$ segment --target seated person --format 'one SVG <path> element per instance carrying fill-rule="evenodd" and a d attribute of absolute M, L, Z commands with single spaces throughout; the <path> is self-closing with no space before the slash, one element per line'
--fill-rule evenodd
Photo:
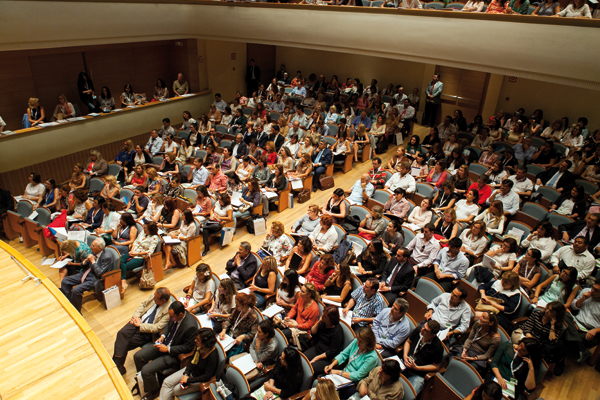
<path fill-rule="evenodd" d="M 589 277 L 594 269 L 596 264 L 595 259 L 587 249 L 589 244 L 587 237 L 579 236 L 574 241 L 573 245 L 564 246 L 552 254 L 550 259 L 549 264 L 553 269 L 553 273 L 557 274 L 567 266 L 572 266 L 576 268 L 578 272 L 578 279 L 585 279 Z"/>
<path fill-rule="evenodd" d="M 186 239 L 194 237 L 196 233 L 196 226 L 191 207 L 183 211 L 183 219 L 179 228 L 169 232 L 171 238 L 180 240 L 180 243 L 174 244 L 165 244 L 163 250 L 165 254 L 166 262 L 164 269 L 167 270 L 171 268 L 178 263 L 184 266 L 187 265 L 188 246 L 187 245 Z"/>
<path fill-rule="evenodd" d="M 437 335 L 440 329 L 440 324 L 432 318 L 420 327 L 416 327 L 411 333 L 409 337 L 404 344 L 403 360 L 406 367 L 404 375 L 411 384 L 417 394 L 419 394 L 423 388 L 425 375 L 431 372 L 436 372 L 440 369 L 443 358 L 444 349 L 442 343 Z"/>
<path fill-rule="evenodd" d="M 515 268 L 515 264 L 517 259 L 517 243 L 515 239 L 511 238 L 506 238 L 501 245 L 497 244 L 492 246 L 492 248 L 485 254 L 490 257 L 491 257 L 493 261 L 489 267 L 485 267 L 480 263 L 473 266 L 476 281 L 482 283 L 486 283 L 501 276 L 504 272 L 511 271 Z"/>
<path fill-rule="evenodd" d="M 367 377 L 370 371 L 376 367 L 378 359 L 377 351 L 375 350 L 376 342 L 376 338 L 370 327 L 362 327 L 358 331 L 354 340 L 338 355 L 334 358 L 332 363 L 325 367 L 324 372 L 333 375 L 338 375 L 351 380 L 353 384 L 340 390 L 340 398 L 347 398 L 357 390 L 356 386 L 363 378 Z M 342 366 L 346 364 L 343 369 L 334 368 L 338 365 Z"/>
<path fill-rule="evenodd" d="M 222 324 L 222 329 L 218 336 L 222 341 L 228 335 L 235 340 L 235 344 L 227 353 L 227 358 L 245 351 L 248 351 L 249 347 L 253 340 L 258 328 L 258 317 L 253 308 L 256 304 L 256 297 L 254 294 L 238 293 L 235 297 L 235 307 L 230 315 L 228 319 L 224 320 Z"/>
<path fill-rule="evenodd" d="M 75 219 L 84 220 L 87 215 L 89 210 L 92 209 L 92 201 L 89 200 L 87 191 L 83 189 L 76 189 L 73 193 L 73 198 L 71 202 L 70 200 L 68 214 L 72 215 Z"/>
<path fill-rule="evenodd" d="M 382 243 L 385 250 L 387 252 L 394 254 L 398 248 L 402 247 L 404 243 L 404 238 L 400 221 L 396 220 L 392 220 L 388 225 L 385 232 L 382 237 Z"/>
<path fill-rule="evenodd" d="M 385 183 L 384 188 L 388 190 L 393 191 L 397 188 L 401 188 L 410 193 L 414 193 L 416 189 L 416 182 L 414 177 L 410 174 L 411 170 L 411 165 L 409 161 L 402 161 L 397 168 L 398 172 L 394 173 L 390 179 Z"/>
<path fill-rule="evenodd" d="M 158 235 L 158 226 L 153 222 L 144 223 L 143 232 L 138 233 L 134 241 L 131 245 L 130 251 L 122 255 L 120 260 L 121 278 L 122 289 L 120 294 L 124 294 L 128 287 L 126 279 L 127 277 L 127 272 L 135 269 L 144 265 L 146 259 L 150 258 L 158 245 L 160 239 Z"/>
<path fill-rule="evenodd" d="M 475 216 L 475 221 L 483 221 L 486 225 L 486 230 L 488 234 L 492 235 L 496 234 L 501 235 L 504 231 L 504 225 L 507 219 L 504 214 L 502 202 L 497 200 L 492 203 L 488 209 L 482 212 L 476 217 Z"/>
<path fill-rule="evenodd" d="M 514 183 L 510 180 L 503 180 L 500 189 L 495 190 L 491 196 L 486 200 L 486 204 L 490 205 L 496 200 L 502 201 L 505 214 L 505 216 L 509 217 L 516 214 L 519 209 L 520 201 L 519 195 L 518 195 L 512 190 Z"/>
<path fill-rule="evenodd" d="M 147 208 L 149 203 L 149 199 L 144 194 L 145 190 L 143 186 L 137 186 L 134 191 L 134 194 L 127 205 L 124 211 L 128 211 L 135 215 L 139 215 L 139 216 L 143 215 Z"/>
<path fill-rule="evenodd" d="M 451 293 L 444 293 L 436 297 L 427 306 L 428 311 L 425 315 L 425 319 L 419 324 L 422 325 L 427 321 L 432 319 L 438 322 L 440 325 L 450 329 L 445 340 L 455 341 L 457 336 L 466 333 L 469 327 L 472 316 L 471 309 L 465 300 L 467 296 L 466 290 L 460 286 L 456 286 Z"/>
<path fill-rule="evenodd" d="M 394 190 L 394 193 L 384 205 L 384 209 L 388 215 L 390 214 L 394 216 L 403 220 L 407 218 L 410 208 L 410 203 L 405 197 L 406 193 L 404 189 L 399 187 Z"/>
<path fill-rule="evenodd" d="M 222 231 L 224 226 L 233 222 L 233 211 L 230 198 L 227 193 L 221 193 L 217 198 L 217 200 L 211 210 L 209 218 L 203 223 L 202 230 L 204 249 L 202 253 L 203 257 L 207 255 L 209 251 L 209 242 L 211 234 L 216 234 Z"/>
<path fill-rule="evenodd" d="M 366 249 L 363 249 L 362 253 L 357 258 L 357 262 L 358 270 L 356 276 L 364 283 L 370 276 L 378 278 L 383 272 L 388 261 L 388 257 L 383 248 L 383 242 L 379 239 L 374 239 L 369 244 Z"/>
<path fill-rule="evenodd" d="M 371 209 L 369 214 L 367 214 L 366 218 L 361 221 L 358 230 L 358 235 L 362 237 L 367 240 L 380 239 L 384 232 L 387 221 L 383 217 L 384 211 L 382 206 L 376 205 Z"/>
<path fill-rule="evenodd" d="M 284 272 L 283 277 L 277 291 L 276 298 L 276 304 L 285 309 L 281 313 L 285 313 L 293 308 L 297 301 L 300 294 L 300 284 L 298 278 L 298 274 L 293 270 L 289 269 Z"/>
<path fill-rule="evenodd" d="M 419 206 L 417 206 L 413 209 L 408 218 L 408 222 L 409 222 L 418 226 L 424 230 L 424 227 L 431 222 L 432 216 L 431 205 L 432 203 L 430 199 L 424 198 Z"/>
<path fill-rule="evenodd" d="M 332 380 L 324 378 L 318 378 L 316 382 L 317 382 L 315 387 L 311 388 L 302 400 L 326 399 L 331 400 L 341 400 L 336 390 L 336 387 Z"/>
<path fill-rule="evenodd" d="M 203 313 L 211 307 L 211 299 L 215 293 L 215 287 L 210 266 L 204 263 L 200 263 L 196 268 L 196 274 L 189 288 L 186 292 L 186 297 L 179 300 L 186 306 L 186 310 L 193 314 L 199 313 Z"/>
<path fill-rule="evenodd" d="M 531 194 L 533 190 L 533 182 L 526 176 L 527 172 L 527 166 L 523 165 L 517 168 L 515 175 L 512 175 L 506 178 L 514 182 L 513 191 L 524 198 L 528 198 Z"/>
<path fill-rule="evenodd" d="M 274 338 L 275 334 L 275 329 L 273 324 L 270 320 L 266 319 L 258 324 L 257 332 L 250 346 L 250 354 L 257 367 L 245 375 L 247 381 L 250 381 L 259 377 L 263 371 L 264 367 L 267 367 L 276 363 L 279 355 L 277 348 L 277 343 Z M 246 355 L 249 353 L 243 352 L 230 358 L 233 361 Z"/>
<path fill-rule="evenodd" d="M 438 218 L 434 224 L 435 230 L 434 237 L 443 245 L 447 245 L 449 240 L 457 236 L 458 229 L 459 225 L 456 221 L 456 214 L 455 209 L 451 208 L 443 211 L 443 218 Z"/>
<path fill-rule="evenodd" d="M 567 326 L 564 338 L 567 341 L 568 349 L 576 349 L 578 357 L 577 362 L 581 363 L 591 356 L 589 349 L 596 346 L 600 341 L 600 318 L 599 320 L 600 312 L 600 282 L 593 278 L 593 284 L 591 288 L 582 290 L 575 301 L 571 305 L 571 310 L 580 312 L 575 316 L 566 318 Z"/>
<path fill-rule="evenodd" d="M 313 367 L 314 372 L 316 376 L 323 375 L 325 367 L 331 364 L 335 356 L 339 354 L 343 349 L 343 341 L 344 333 L 339 321 L 339 313 L 337 307 L 328 304 L 324 309 L 320 319 L 310 329 L 314 345 L 306 350 L 304 353 Z"/>
<path fill-rule="evenodd" d="M 557 274 L 552 275 L 545 281 L 539 284 L 532 295 L 531 300 L 531 304 L 537 304 L 541 307 L 553 301 L 559 301 L 568 309 L 578 294 L 580 287 L 578 286 L 577 271 L 574 267 L 566 267 Z M 543 290 L 545 293 L 541 294 Z"/>
<path fill-rule="evenodd" d="M 294 348 L 290 346 L 284 349 L 274 367 L 267 376 L 267 380 L 262 387 L 252 394 L 256 398 L 273 399 L 275 395 L 282 399 L 286 399 L 295 394 L 299 393 L 301 388 L 303 377 L 303 371 L 300 353 Z"/>
<path fill-rule="evenodd" d="M 366 281 L 363 286 L 356 289 L 352 292 L 351 298 L 346 306 L 342 310 L 343 315 L 346 316 L 350 310 L 354 309 L 352 317 L 352 325 L 357 329 L 368 325 L 373 322 L 374 318 L 386 307 L 383 297 L 378 295 L 379 281 L 374 277 L 369 277 Z"/>
<path fill-rule="evenodd" d="M 349 195 L 347 199 L 350 205 L 361 205 L 366 203 L 368 199 L 372 196 L 375 191 L 375 187 L 369 182 L 370 178 L 369 174 L 366 173 L 361 175 L 361 178 L 354 183 L 352 187 Z"/>
<path fill-rule="evenodd" d="M 516 346 L 510 341 L 501 344 L 495 354 L 490 365 L 493 375 L 500 386 L 504 389 L 507 387 L 506 382 L 516 378 L 515 395 L 519 396 L 525 391 L 532 392 L 536 386 L 535 376 L 542 360 L 542 347 L 540 343 L 534 339 L 530 338 L 522 338 Z"/>
<path fill-rule="evenodd" d="M 511 322 L 513 318 L 513 314 L 517 311 L 521 303 L 520 282 L 518 275 L 511 271 L 502 273 L 501 279 L 488 282 L 479 286 L 478 289 L 481 295 L 481 303 L 496 308 L 498 311 L 497 315 L 499 323 L 506 331 L 512 331 Z M 502 304 L 489 299 L 488 297 L 502 300 Z M 477 310 L 476 315 L 477 321 L 481 316 L 481 312 Z"/>
<path fill-rule="evenodd" d="M 423 232 L 416 235 L 410 243 L 408 244 L 407 249 L 412 252 L 411 258 L 409 260 L 416 274 L 421 276 L 427 273 L 433 263 L 436 259 L 440 250 L 439 242 L 432 236 L 435 229 L 434 224 L 428 224 L 423 227 Z"/>
<path fill-rule="evenodd" d="M 405 248 L 401 248 L 396 251 L 395 256 L 389 261 L 383 271 L 379 280 L 379 290 L 384 296 L 388 303 L 392 303 L 397 298 L 404 295 L 408 289 L 412 286 L 415 274 L 412 266 L 409 261 L 411 254 L 411 252 Z"/>
<path fill-rule="evenodd" d="M 153 294 L 139 305 L 129 322 L 122 328 L 118 332 L 115 340 L 113 360 L 122 376 L 126 374 L 126 370 L 124 366 L 128 351 L 141 347 L 146 344 L 154 342 L 158 337 L 158 333 L 162 331 L 167 325 L 169 321 L 169 315 L 168 310 L 171 303 L 171 295 L 169 290 L 164 287 L 159 287 Z"/>
<path fill-rule="evenodd" d="M 385 309 L 374 319 L 372 327 L 374 333 L 377 341 L 376 348 L 384 359 L 396 355 L 396 349 L 402 345 L 410 333 L 409 317 L 404 317 L 409 308 L 409 303 L 403 298 L 398 298 L 393 302 L 391 307 Z"/>
<path fill-rule="evenodd" d="M 306 278 L 306 282 L 312 283 L 318 291 L 322 291 L 324 287 L 325 282 L 334 274 L 335 270 L 335 262 L 331 254 L 323 254 L 318 261 L 316 261 Z"/>
<path fill-rule="evenodd" d="M 345 305 L 349 299 L 349 295 L 352 288 L 352 280 L 350 267 L 346 262 L 342 262 L 331 276 L 327 280 L 324 285 L 324 289 L 322 299 L 336 302 Z"/>
<path fill-rule="evenodd" d="M 559 225 L 558 229 L 563 241 L 569 244 L 573 244 L 575 238 L 582 236 L 587 238 L 589 242 L 588 247 L 588 251 L 591 253 L 596 246 L 600 243 L 600 230 L 597 225 L 600 221 L 600 214 L 594 213 L 595 214 L 589 213 L 585 219 L 579 219 L 571 223 L 563 224 Z"/>
<path fill-rule="evenodd" d="M 291 269 L 291 263 L 294 254 L 298 255 L 301 259 L 299 265 L 294 268 L 298 268 L 294 271 L 299 275 L 305 275 L 309 270 L 313 257 L 312 251 L 313 249 L 313 242 L 309 238 L 305 237 L 301 237 L 298 241 L 296 246 L 292 250 L 291 254 L 286 259 L 285 266 L 285 270 Z"/>
<path fill-rule="evenodd" d="M 433 198 L 432 205 L 432 209 L 437 212 L 441 212 L 454 207 L 456 201 L 458 197 L 455 192 L 454 184 L 450 179 L 442 184 L 441 189 L 442 190 L 438 190 Z"/>
<path fill-rule="evenodd" d="M 251 253 L 251 244 L 243 240 L 240 244 L 238 251 L 235 256 L 226 263 L 226 269 L 227 273 L 231 278 L 235 284 L 236 288 L 241 289 L 246 287 L 245 282 L 252 278 L 255 274 L 257 269 L 257 260 Z"/>
<path fill-rule="evenodd" d="M 262 259 L 268 255 L 272 255 L 277 261 L 279 263 L 281 259 L 290 255 L 294 246 L 286 235 L 284 235 L 285 231 L 284 225 L 279 221 L 274 221 L 269 232 L 266 236 L 261 247 L 258 252 L 258 254 Z"/>
<path fill-rule="evenodd" d="M 471 228 L 463 231 L 460 237 L 463 243 L 461 250 L 465 255 L 471 264 L 482 256 L 486 249 L 489 243 L 488 237 L 486 234 L 486 224 L 482 221 L 476 221 L 472 223 Z"/>
<path fill-rule="evenodd" d="M 252 282 L 248 287 L 255 295 L 257 300 L 256 303 L 256 307 L 260 309 L 264 308 L 266 304 L 266 297 L 275 294 L 275 288 L 277 273 L 277 260 L 272 256 L 267 256 L 262 261 L 260 268 L 254 276 Z"/>
<path fill-rule="evenodd" d="M 163 382 L 160 392 L 160 400 L 172 400 L 185 394 L 199 392 L 206 392 L 209 390 L 208 385 L 216 376 L 219 356 L 215 346 L 217 342 L 216 334 L 214 330 L 209 328 L 200 328 L 197 332 L 195 342 L 195 347 L 191 361 L 183 368 L 167 377 Z"/>
<path fill-rule="evenodd" d="M 230 315 L 235 307 L 235 297 L 237 293 L 233 282 L 230 278 L 225 278 L 220 280 L 219 286 L 212 300 L 212 305 L 207 314 L 211 319 L 215 332 L 220 332 L 222 329 L 222 322 L 226 320 Z"/>
<path fill-rule="evenodd" d="M 462 279 L 464 277 L 469 266 L 469 261 L 461 250 L 463 243 L 461 239 L 457 238 L 454 238 L 449 241 L 447 248 L 440 250 L 433 264 L 435 270 L 423 276 L 434 280 L 439 283 L 446 292 L 450 292 L 452 289 L 454 281 Z"/>
<path fill-rule="evenodd" d="M 319 320 L 319 308 L 318 304 L 320 297 L 314 285 L 310 283 L 307 283 L 299 289 L 301 290 L 299 297 L 294 305 L 286 315 L 284 319 L 280 322 L 283 327 L 282 331 L 290 344 L 300 349 L 307 349 L 310 345 L 310 339 L 308 332 L 313 325 Z M 296 334 L 291 333 L 293 328 Z M 274 319 L 279 323 L 279 318 Z"/>
<path fill-rule="evenodd" d="M 333 217 L 327 214 L 320 217 L 320 225 L 307 237 L 313 242 L 313 249 L 319 254 L 331 252 L 338 243 L 338 236 L 337 231 L 333 225 Z"/>
<path fill-rule="evenodd" d="M 399 400 L 404 398 L 404 392 L 403 385 L 400 379 L 401 371 L 400 364 L 395 360 L 384 360 L 382 364 L 371 371 L 367 377 L 362 379 L 357 386 L 357 390 L 360 396 L 368 396 L 369 399 L 374 399 Z"/>
<path fill-rule="evenodd" d="M 102 197 L 99 196 L 93 199 L 92 206 L 88 211 L 87 216 L 84 221 L 81 225 L 87 229 L 88 231 L 92 231 L 100 227 L 104 216 L 102 209 L 102 207 L 107 201 Z"/>
<path fill-rule="evenodd" d="M 85 270 L 85 266 L 81 263 L 91 254 L 91 250 L 87 243 L 68 239 L 60 243 L 60 256 L 57 261 L 62 261 L 70 257 L 72 261 L 68 262 L 66 266 L 59 269 L 59 277 L 61 282 L 67 275 L 73 275 Z"/>
<path fill-rule="evenodd" d="M 548 304 L 545 309 L 536 308 L 526 321 L 522 328 L 523 336 L 534 339 L 544 344 L 544 352 L 543 357 L 547 363 L 552 364 L 556 363 L 554 370 L 555 375 L 561 375 L 564 370 L 564 360 L 566 353 L 564 343 L 559 339 L 563 330 L 563 325 L 566 311 L 565 306 L 560 302 L 556 301 Z"/>
<path fill-rule="evenodd" d="M 540 280 L 543 266 L 541 264 L 541 252 L 537 249 L 528 249 L 525 254 L 525 255 L 517 264 L 512 271 L 518 274 L 521 284 L 521 288 L 525 291 L 527 295 L 531 297 L 535 291 L 536 286 Z"/>
<path fill-rule="evenodd" d="M 488 370 L 488 361 L 492 358 L 500 344 L 501 338 L 498 329 L 498 323 L 496 314 L 487 310 L 481 313 L 481 318 L 474 324 L 464 345 L 456 345 L 451 348 L 449 353 L 449 357 L 458 357 L 467 362 L 476 369 L 478 373 L 483 374 Z"/>
<path fill-rule="evenodd" d="M 297 221 L 292 227 L 292 233 L 295 233 L 306 236 L 311 234 L 320 224 L 320 220 L 319 216 L 321 213 L 321 209 L 317 204 L 313 204 L 308 207 L 307 213 Z"/>
<path fill-rule="evenodd" d="M 177 208 L 177 204 L 174 198 L 166 198 L 158 220 L 159 225 L 162 230 L 168 232 L 173 231 L 179 228 L 181 224 L 181 211 Z"/>

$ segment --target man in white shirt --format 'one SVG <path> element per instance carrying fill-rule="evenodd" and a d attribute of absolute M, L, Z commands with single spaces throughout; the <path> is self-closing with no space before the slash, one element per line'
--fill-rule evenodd
<path fill-rule="evenodd" d="M 306 133 L 303 129 L 300 128 L 300 122 L 298 121 L 294 121 L 288 132 L 287 136 L 289 137 L 292 135 L 297 135 L 299 140 L 302 140 Z"/>
<path fill-rule="evenodd" d="M 215 100 L 213 104 L 215 104 L 216 107 L 219 112 L 224 113 L 225 110 L 227 106 L 227 104 L 226 102 L 222 100 L 221 95 L 220 93 L 216 93 L 215 96 Z"/>
<path fill-rule="evenodd" d="M 402 104 L 395 107 L 398 107 L 399 116 L 402 122 L 403 121 L 409 121 L 413 118 L 415 113 L 415 109 L 410 104 L 410 100 L 406 97 L 405 97 Z"/>
<path fill-rule="evenodd" d="M 444 122 L 438 125 L 439 136 L 442 142 L 448 140 L 449 136 L 454 133 L 456 133 L 456 127 L 452 122 L 452 117 L 448 115 L 444 118 Z"/>
<path fill-rule="evenodd" d="M 189 189 L 196 189 L 197 187 L 205 185 L 210 173 L 207 168 L 210 164 L 210 161 L 206 161 L 203 166 L 202 161 L 196 157 L 193 161 L 193 166 L 188 174 L 187 178 L 188 182 L 190 182 L 192 186 L 189 187 Z"/>
<path fill-rule="evenodd" d="M 454 336 L 457 336 L 466 332 L 469 327 L 472 314 L 470 307 L 465 301 L 467 296 L 467 292 L 462 286 L 458 286 L 449 293 L 444 293 L 436 297 L 427 306 L 428 311 L 425 315 L 425 320 L 421 322 L 421 326 L 427 321 L 431 319 L 439 322 L 443 328 L 450 325 L 450 330 L 445 340 L 447 340 Z"/>
<path fill-rule="evenodd" d="M 528 197 L 531 195 L 533 188 L 533 182 L 526 177 L 527 171 L 527 166 L 523 165 L 519 166 L 515 174 L 507 178 L 513 182 L 513 191 L 519 195 L 519 196 Z"/>
<path fill-rule="evenodd" d="M 519 195 L 512 190 L 514 184 L 512 180 L 507 179 L 502 182 L 500 189 L 498 189 L 487 199 L 486 203 L 490 206 L 493 201 L 498 200 L 502 202 L 504 210 L 504 215 L 508 217 L 512 215 L 515 215 L 519 208 L 520 200 Z"/>
<path fill-rule="evenodd" d="M 396 172 L 385 184 L 384 188 L 392 192 L 397 188 L 401 188 L 410 193 L 414 193 L 416 189 L 416 182 L 413 176 L 409 173 L 411 169 L 411 165 L 408 161 L 404 161 L 397 168 L 399 172 Z"/>
<path fill-rule="evenodd" d="M 306 128 L 307 123 L 307 119 L 308 119 L 306 115 L 303 111 L 302 107 L 298 107 L 296 111 L 296 113 L 290 120 L 289 126 L 293 126 L 294 122 L 298 122 L 300 127 Z"/>
<path fill-rule="evenodd" d="M 153 156 L 155 156 L 161 149 L 163 144 L 163 140 L 159 137 L 157 132 L 156 130 L 152 130 L 151 132 L 151 136 L 146 146 L 145 147 L 145 151 Z"/>
<path fill-rule="evenodd" d="M 408 259 L 413 267 L 417 275 L 424 275 L 427 271 L 428 267 L 432 265 L 440 250 L 439 241 L 434 238 L 433 233 L 436 227 L 430 223 L 423 228 L 423 233 L 416 235 L 406 248 L 412 252 L 412 256 Z"/>
<path fill-rule="evenodd" d="M 163 126 L 159 132 L 159 136 L 164 140 L 166 140 L 167 136 L 170 134 L 174 136 L 178 133 L 177 132 L 170 124 L 170 120 L 169 118 L 165 118 L 162 120 Z"/>
<path fill-rule="evenodd" d="M 578 279 L 585 279 L 589 277 L 593 271 L 596 263 L 594 258 L 587 248 L 589 243 L 588 239 L 582 236 L 576 238 L 572 245 L 562 247 L 551 256 L 550 263 L 553 267 L 553 273 L 557 274 L 566 267 L 574 267 L 578 272 Z"/>
<path fill-rule="evenodd" d="M 276 112 L 281 113 L 285 110 L 285 104 L 281 99 L 281 94 L 277 94 L 275 97 L 275 101 L 271 104 L 270 108 L 272 112 Z"/>
<path fill-rule="evenodd" d="M 393 97 L 395 99 L 396 99 L 398 105 L 404 104 L 403 103 L 405 98 L 407 98 L 407 96 L 403 91 L 403 87 L 402 85 L 398 85 L 396 86 L 397 92 Z"/>
<path fill-rule="evenodd" d="M 376 188 L 369 182 L 370 178 L 369 174 L 365 173 L 366 174 L 361 175 L 361 178 L 355 182 L 351 189 L 351 192 L 347 199 L 351 205 L 361 205 L 367 201 L 373 194 Z"/>

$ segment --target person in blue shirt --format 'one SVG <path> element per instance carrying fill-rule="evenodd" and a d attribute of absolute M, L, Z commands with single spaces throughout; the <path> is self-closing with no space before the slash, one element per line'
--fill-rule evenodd
<path fill-rule="evenodd" d="M 411 331 L 410 329 L 409 320 L 405 315 L 408 311 L 409 307 L 409 303 L 403 298 L 398 297 L 394 302 L 390 308 L 386 308 L 381 312 L 377 316 L 373 322 L 373 330 L 377 341 L 376 348 L 384 359 L 396 355 L 396 350 L 408 337 Z"/>
<path fill-rule="evenodd" d="M 368 130 L 371 128 L 372 124 L 371 119 L 367 116 L 367 112 L 364 110 L 362 110 L 360 116 L 358 116 L 353 120 L 352 124 L 355 130 L 357 129 L 359 124 L 364 124 L 366 129 Z"/>

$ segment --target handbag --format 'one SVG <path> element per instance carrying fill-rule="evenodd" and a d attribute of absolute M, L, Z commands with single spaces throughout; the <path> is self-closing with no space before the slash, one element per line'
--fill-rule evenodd
<path fill-rule="evenodd" d="M 322 190 L 326 190 L 334 187 L 334 181 L 333 176 L 328 175 L 324 175 L 320 177 L 319 182 L 321 189 Z"/>
<path fill-rule="evenodd" d="M 481 301 L 483 299 L 477 299 L 476 302 L 476 306 L 475 310 L 478 311 L 488 311 L 494 314 L 498 314 L 500 312 L 497 308 L 490 304 L 486 304 Z M 500 305 L 503 304 L 503 300 L 491 297 L 486 297 L 489 301 Z"/>
<path fill-rule="evenodd" d="M 246 203 L 242 203 L 242 205 L 238 207 L 238 211 L 242 213 L 245 212 L 250 209 L 251 205 Z"/>
<path fill-rule="evenodd" d="M 147 261 L 144 266 L 140 280 L 140 289 L 152 289 L 154 288 L 156 283 L 153 270 L 151 266 L 151 262 Z"/>
<path fill-rule="evenodd" d="M 302 190 L 298 195 L 298 203 L 302 204 L 303 203 L 307 202 L 311 197 L 311 190 L 305 189 L 306 190 Z"/>

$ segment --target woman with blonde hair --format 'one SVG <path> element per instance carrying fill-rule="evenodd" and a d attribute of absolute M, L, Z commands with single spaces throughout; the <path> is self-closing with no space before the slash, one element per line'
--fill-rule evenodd
<path fill-rule="evenodd" d="M 121 188 L 115 176 L 111 175 L 105 175 L 104 180 L 105 184 L 100 194 L 103 197 L 107 200 L 114 198 L 119 198 L 119 195 Z"/>
<path fill-rule="evenodd" d="M 319 225 L 321 212 L 321 207 L 315 204 L 308 205 L 307 213 L 297 221 L 292 227 L 292 233 L 297 233 L 301 235 L 308 235 L 312 233 Z"/>
<path fill-rule="evenodd" d="M 461 250 L 469 260 L 471 265 L 480 257 L 482 256 L 489 242 L 486 233 L 486 226 L 484 221 L 474 221 L 469 230 L 464 230 L 460 237 L 463 243 Z"/>
<path fill-rule="evenodd" d="M 505 218 L 503 208 L 503 204 L 500 200 L 496 200 L 492 202 L 489 208 L 478 215 L 475 219 L 475 221 L 483 221 L 486 225 L 488 234 L 499 234 L 501 235 L 504 231 L 504 225 L 506 221 L 506 216 Z"/>
<path fill-rule="evenodd" d="M 222 118 L 221 112 L 217 110 L 216 106 L 214 103 L 210 105 L 210 110 L 207 116 L 211 123 L 215 125 L 219 124 Z"/>
<path fill-rule="evenodd" d="M 163 191 L 162 182 L 159 178 L 158 171 L 157 173 L 156 169 L 151 167 L 147 169 L 146 173 L 147 177 L 147 190 L 148 188 L 147 196 L 151 196 L 155 194 L 161 193 Z"/>
<path fill-rule="evenodd" d="M 434 224 L 435 228 L 434 237 L 445 247 L 449 241 L 451 239 L 457 236 L 458 230 L 458 225 L 456 219 L 456 214 L 454 208 L 450 208 L 443 211 L 443 217 L 438 219 Z"/>
<path fill-rule="evenodd" d="M 108 173 L 108 164 L 106 160 L 105 161 L 99 151 L 94 149 L 90 151 L 90 157 L 87 162 L 83 172 L 87 174 L 91 177 L 96 176 L 102 177 Z"/>
<path fill-rule="evenodd" d="M 73 105 L 69 102 L 64 94 L 61 94 L 57 96 L 58 103 L 54 110 L 53 117 L 54 120 L 61 120 L 69 118 L 75 117 L 75 109 Z"/>
<path fill-rule="evenodd" d="M 164 197 L 162 193 L 158 193 L 151 196 L 151 199 L 146 210 L 142 216 L 136 221 L 140 222 L 141 220 L 148 221 L 152 220 L 153 221 L 158 221 L 164 206 Z"/>
<path fill-rule="evenodd" d="M 260 309 L 264 308 L 266 304 L 266 297 L 275 294 L 276 287 L 275 286 L 278 271 L 277 269 L 278 261 L 272 256 L 267 256 L 262 261 L 260 268 L 253 277 L 252 282 L 249 286 L 250 291 L 254 293 L 256 297 L 256 307 Z"/>
<path fill-rule="evenodd" d="M 325 124 L 338 124 L 340 119 L 339 113 L 338 115 L 337 113 L 337 109 L 335 105 L 332 105 L 329 109 L 329 111 L 326 116 L 324 120 Z"/>
<path fill-rule="evenodd" d="M 310 389 L 310 393 L 307 393 L 303 400 L 340 400 L 339 396 L 336 389 L 335 384 L 329 379 L 321 378 L 317 378 L 317 387 Z"/>
<path fill-rule="evenodd" d="M 44 108 L 40 106 L 39 99 L 37 98 L 29 98 L 27 112 L 29 123 L 32 128 L 44 122 L 45 117 L 45 113 Z"/>
<path fill-rule="evenodd" d="M 60 252 L 61 254 L 57 261 L 63 261 L 67 258 L 71 258 L 72 261 L 68 262 L 65 266 L 59 269 L 59 276 L 61 282 L 67 275 L 72 275 L 81 272 L 87 268 L 81 264 L 92 252 L 88 244 L 86 243 L 74 240 L 64 240 L 60 245 Z"/>

